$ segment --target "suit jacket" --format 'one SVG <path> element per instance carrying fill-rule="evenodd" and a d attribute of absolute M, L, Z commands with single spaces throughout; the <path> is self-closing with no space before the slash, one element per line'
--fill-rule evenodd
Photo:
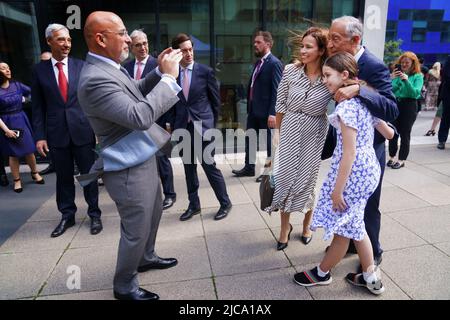
<path fill-rule="evenodd" d="M 446 109 L 450 110 L 450 54 L 447 58 L 445 63 L 443 67 L 442 75 L 442 79 L 441 98 L 443 102 L 444 109 Z"/>
<path fill-rule="evenodd" d="M 371 53 L 365 48 L 365 50 L 358 62 L 359 74 L 359 79 L 364 80 L 368 85 L 376 90 L 362 86 L 358 97 L 362 100 L 373 116 L 389 122 L 391 122 L 396 119 L 399 113 L 395 96 L 392 91 L 392 82 L 391 82 L 389 70 L 385 64 Z M 374 141 L 374 145 L 385 142 L 384 137 L 376 130 Z"/>
<path fill-rule="evenodd" d="M 173 123 L 173 120 L 175 108 L 171 108 L 156 121 L 158 125 L 166 129 L 166 123 L 170 123 L 172 127 Z M 149 73 L 158 67 L 158 63 L 157 59 L 156 59 L 151 56 L 149 56 L 149 57 L 143 71 L 142 72 L 141 78 L 143 78 Z M 135 58 L 124 65 L 124 67 L 128 72 L 132 78 L 134 78 Z"/>
<path fill-rule="evenodd" d="M 132 130 L 148 130 L 158 118 L 178 101 L 178 97 L 174 95 L 172 90 L 153 70 L 144 78 L 138 81 L 132 79 L 124 68 L 119 69 L 95 57 L 87 54 L 86 63 L 82 70 L 79 83 L 78 94 L 80 104 L 97 136 L 101 146 L 109 145 L 117 141 Z"/>
<path fill-rule="evenodd" d="M 68 65 L 69 80 L 68 87 L 68 101 L 65 103 L 60 93 L 58 85 L 55 76 L 51 60 L 41 62 L 35 65 L 32 72 L 32 118 L 35 140 L 47 140 L 49 147 L 67 147 L 71 141 L 78 146 L 95 143 L 95 138 L 94 133 L 87 119 L 80 106 L 77 96 L 77 90 L 81 69 L 83 68 L 84 62 L 78 59 L 68 58 Z"/>
<path fill-rule="evenodd" d="M 278 86 L 281 80 L 283 71 L 283 65 L 279 59 L 273 55 L 271 53 L 265 60 L 255 80 L 253 88 L 253 100 L 250 102 L 250 89 L 252 78 L 256 65 L 254 66 L 253 71 L 248 84 L 247 95 L 247 112 L 251 115 L 253 115 L 259 118 L 267 118 L 271 115 L 275 116 L 275 109 Z"/>
<path fill-rule="evenodd" d="M 205 65 L 194 63 L 191 78 L 188 100 L 186 100 L 182 91 L 179 92 L 178 96 L 180 100 L 175 107 L 174 129 L 187 128 L 189 116 L 192 121 L 202 121 L 202 134 L 207 130 L 216 127 L 221 105 L 219 90 L 219 86 L 212 69 Z M 181 87 L 180 81 L 180 77 L 178 77 L 178 83 Z"/>

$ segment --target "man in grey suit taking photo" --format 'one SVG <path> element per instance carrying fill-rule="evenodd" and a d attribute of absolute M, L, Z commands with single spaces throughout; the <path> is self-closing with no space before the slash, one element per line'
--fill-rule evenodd
<path fill-rule="evenodd" d="M 119 65 L 128 57 L 131 40 L 121 18 L 114 13 L 97 11 L 90 14 L 85 23 L 84 34 L 89 50 L 84 68 L 81 73 L 78 90 L 79 102 L 99 140 L 101 147 L 109 146 L 121 140 L 131 132 L 147 131 L 159 117 L 172 107 L 178 100 L 177 93 L 182 90 L 176 83 L 179 71 L 180 51 L 169 48 L 162 52 L 158 59 L 158 68 L 150 73 L 143 79 L 138 81 L 131 79 L 125 69 Z M 122 170 L 104 172 L 103 181 L 107 191 L 116 204 L 121 221 L 121 231 L 116 270 L 114 278 L 114 297 L 120 300 L 152 300 L 159 299 L 158 295 L 139 287 L 137 274 L 152 269 L 163 269 L 175 266 L 177 262 L 175 258 L 162 259 L 155 252 L 155 240 L 162 212 L 162 198 L 155 155 L 138 165 L 131 165 Z"/>

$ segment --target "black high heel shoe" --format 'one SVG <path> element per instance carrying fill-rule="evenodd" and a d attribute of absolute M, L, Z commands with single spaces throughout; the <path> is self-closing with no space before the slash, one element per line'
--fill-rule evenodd
<path fill-rule="evenodd" d="M 40 180 L 38 180 L 33 176 L 39 173 L 37 172 L 31 172 L 31 176 L 33 180 L 33 182 L 34 180 L 36 184 L 40 184 L 41 185 L 45 184 L 45 180 L 43 178 Z"/>
<path fill-rule="evenodd" d="M 308 245 L 311 241 L 313 236 L 312 237 L 312 233 L 310 237 L 307 237 L 303 235 L 301 237 L 301 241 L 304 245 Z"/>
<path fill-rule="evenodd" d="M 435 130 L 430 130 L 424 135 L 427 136 L 435 136 L 436 133 Z"/>
<path fill-rule="evenodd" d="M 23 188 L 21 187 L 20 188 L 16 188 L 12 189 L 15 191 L 13 192 L 20 193 L 23 191 Z M 21 181 L 20 177 L 19 179 L 14 179 L 14 182 L 19 182 Z"/>
<path fill-rule="evenodd" d="M 283 250 L 288 247 L 288 243 L 289 242 L 284 243 L 278 241 L 277 244 L 277 249 L 278 251 Z M 288 241 L 290 240 L 290 235 L 293 229 L 293 227 L 290 223 L 290 230 L 288 234 Z"/>

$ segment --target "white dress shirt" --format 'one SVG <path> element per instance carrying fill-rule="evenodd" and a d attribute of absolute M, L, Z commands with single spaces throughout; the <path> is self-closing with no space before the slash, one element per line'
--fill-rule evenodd
<path fill-rule="evenodd" d="M 357 63 L 359 62 L 359 60 L 363 54 L 365 50 L 363 46 L 362 45 L 360 49 L 354 57 Z"/>
<path fill-rule="evenodd" d="M 58 61 L 52 57 L 51 60 L 56 81 L 59 87 L 59 79 L 58 81 L 59 74 L 59 70 L 57 66 L 56 65 L 59 61 Z M 61 61 L 63 64 L 63 71 L 66 77 L 67 81 L 67 83 L 69 83 L 69 79 L 68 64 L 68 57 L 67 57 Z"/>

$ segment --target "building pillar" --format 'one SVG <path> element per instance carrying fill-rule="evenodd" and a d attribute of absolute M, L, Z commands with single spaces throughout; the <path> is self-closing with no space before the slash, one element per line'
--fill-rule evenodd
<path fill-rule="evenodd" d="M 386 31 L 387 19 L 388 8 L 389 0 L 365 0 L 364 21 L 364 28 L 363 45 L 371 52 L 376 56 L 382 60 L 384 56 L 384 47 Z"/>

